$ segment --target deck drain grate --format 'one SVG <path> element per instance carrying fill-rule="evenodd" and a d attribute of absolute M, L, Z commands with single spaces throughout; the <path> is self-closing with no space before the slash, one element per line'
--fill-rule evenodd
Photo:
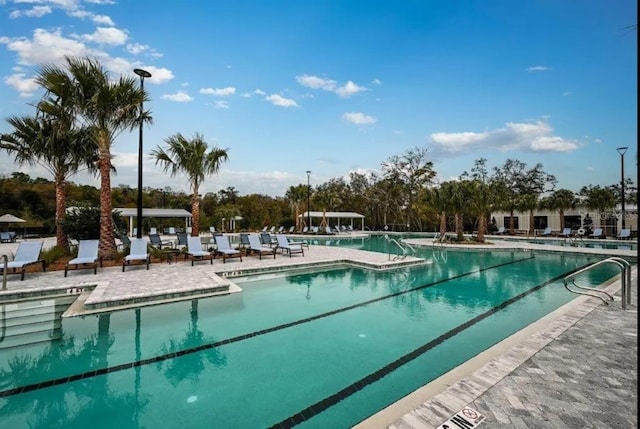
<path fill-rule="evenodd" d="M 465 407 L 442 424 L 436 429 L 471 429 L 476 427 L 486 418 L 482 414 L 475 410 L 469 407 Z"/>

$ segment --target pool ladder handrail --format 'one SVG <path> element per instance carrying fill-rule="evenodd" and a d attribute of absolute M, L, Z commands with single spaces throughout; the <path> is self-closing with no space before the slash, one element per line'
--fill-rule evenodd
<path fill-rule="evenodd" d="M 388 236 L 388 234 L 385 234 L 384 236 L 386 240 L 396 245 L 398 250 L 397 254 L 396 255 L 393 259 L 394 260 L 407 258 L 405 257 L 408 256 L 409 252 L 406 247 L 397 240 Z M 411 248 L 408 244 L 404 243 L 407 247 L 410 247 L 413 252 L 415 252 L 413 248 Z M 389 258 L 390 260 L 391 258 L 391 251 L 388 252 Z M 400 254 L 400 251 L 402 251 L 402 254 Z"/>
<path fill-rule="evenodd" d="M 614 297 L 610 294 L 598 288 L 587 287 L 578 285 L 575 281 L 575 277 L 597 266 L 607 263 L 612 263 L 618 266 L 621 270 L 621 281 L 622 285 L 621 298 L 621 305 L 623 310 L 626 310 L 627 306 L 631 301 L 631 294 L 629 289 L 631 282 L 631 264 L 623 258 L 617 257 L 610 257 L 606 259 L 598 261 L 590 265 L 568 275 L 563 280 L 563 284 L 568 291 L 579 294 L 587 295 L 598 298 L 603 301 L 604 304 L 608 305 L 609 301 L 613 301 Z M 586 292 L 583 292 L 571 289 L 568 284 L 569 279 L 575 287 Z M 607 296 L 607 300 L 598 294 L 603 294 Z"/>
<path fill-rule="evenodd" d="M 3 263 L 3 274 L 2 287 L 2 291 L 7 290 L 6 286 L 7 282 L 8 262 L 8 256 L 5 254 L 2 255 Z"/>

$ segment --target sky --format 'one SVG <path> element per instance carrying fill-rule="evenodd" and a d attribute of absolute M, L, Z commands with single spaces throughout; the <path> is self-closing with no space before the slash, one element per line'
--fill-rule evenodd
<path fill-rule="evenodd" d="M 427 161 L 432 161 L 439 181 L 453 180 L 484 157 L 489 167 L 501 166 L 507 159 L 517 159 L 532 167 L 539 163 L 559 180 L 556 187 L 577 191 L 585 185 L 609 186 L 620 182 L 622 159 L 615 148 L 629 146 L 624 158 L 625 176 L 637 179 L 637 6 L 636 0 L 533 1 L 365 0 L 227 0 L 193 1 L 75 0 L 0 0 L 0 133 L 12 132 L 5 119 L 15 115 L 33 115 L 42 92 L 33 79 L 43 64 L 63 65 L 67 55 L 96 57 L 115 78 L 141 68 L 153 74 L 143 82 L 154 123 L 143 130 L 143 186 L 190 192 L 185 176 L 165 173 L 148 154 L 178 132 L 190 139 L 199 132 L 209 145 L 228 150 L 229 158 L 216 175 L 206 178 L 201 194 L 234 187 L 241 196 L 256 193 L 282 197 L 290 186 L 309 183 L 313 186 L 357 172 L 380 171 L 383 161 L 417 147 L 427 149 Z M 139 133 L 137 129 L 119 134 L 112 148 L 117 173 L 112 176 L 112 186 L 126 185 L 137 189 Z M 52 180 L 42 168 L 15 165 L 13 157 L 0 151 L 0 176 L 18 171 Z M 81 173 L 71 178 L 74 183 L 99 186 L 98 178 Z"/>

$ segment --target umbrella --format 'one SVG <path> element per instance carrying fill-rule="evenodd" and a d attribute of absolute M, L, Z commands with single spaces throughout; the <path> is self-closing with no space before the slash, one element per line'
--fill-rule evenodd
<path fill-rule="evenodd" d="M 0 223 L 10 224 L 11 223 L 23 223 L 27 221 L 10 214 L 5 214 L 1 216 L 0 217 Z"/>
<path fill-rule="evenodd" d="M 26 221 L 11 214 L 5 214 L 1 216 L 0 217 L 0 223 L 12 223 L 16 222 L 21 223 L 27 222 Z"/>

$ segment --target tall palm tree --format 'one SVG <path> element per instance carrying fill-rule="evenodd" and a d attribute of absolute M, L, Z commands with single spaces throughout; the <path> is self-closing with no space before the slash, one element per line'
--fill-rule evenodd
<path fill-rule="evenodd" d="M 551 210 L 558 211 L 560 218 L 560 230 L 564 229 L 565 225 L 565 221 L 564 217 L 565 209 L 574 209 L 579 202 L 573 191 L 566 189 L 559 189 L 554 191 L 551 195 L 541 200 L 540 205 L 542 208 L 546 208 Z"/>
<path fill-rule="evenodd" d="M 96 150 L 87 134 L 87 128 L 75 129 L 71 123 L 60 120 L 41 112 L 37 117 L 17 116 L 10 117 L 6 120 L 15 130 L 11 133 L 0 136 L 0 148 L 14 155 L 16 162 L 20 165 L 30 165 L 39 164 L 53 176 L 55 191 L 55 205 L 56 245 L 64 249 L 68 249 L 68 239 L 62 228 L 61 222 L 66 210 L 66 189 L 68 179 L 83 167 L 92 168 L 96 160 Z"/>
<path fill-rule="evenodd" d="M 142 122 L 152 123 L 149 111 L 141 112 L 140 107 L 142 103 L 149 100 L 147 93 L 139 87 L 137 80 L 133 77 L 123 75 L 115 81 L 97 59 L 66 57 L 66 64 L 68 71 L 55 65 L 44 65 L 39 72 L 36 81 L 48 91 L 52 97 L 57 97 L 70 88 L 73 93 L 73 103 L 82 123 L 90 129 L 93 142 L 97 148 L 97 165 L 100 176 L 100 239 L 99 254 L 103 257 L 112 257 L 116 250 L 112 217 L 111 181 L 112 161 L 111 148 L 117 136 L 125 130 L 132 130 Z"/>
<path fill-rule="evenodd" d="M 192 236 L 199 236 L 199 204 L 200 200 L 199 190 L 206 176 L 216 174 L 219 170 L 222 163 L 228 160 L 228 149 L 220 149 L 214 145 L 208 153 L 208 145 L 201 134 L 196 133 L 190 141 L 179 133 L 164 139 L 168 146 L 166 150 L 158 147 L 150 153 L 155 158 L 156 164 L 161 163 L 165 172 L 169 171 L 172 178 L 181 170 L 188 179 L 192 193 L 191 201 L 192 205 Z"/>
<path fill-rule="evenodd" d="M 285 194 L 285 198 L 290 204 L 292 215 L 296 224 L 297 230 L 303 230 L 300 228 L 302 221 L 299 217 L 300 211 L 301 213 L 300 207 L 306 202 L 307 194 L 307 186 L 302 184 L 298 185 L 289 187 Z"/>

